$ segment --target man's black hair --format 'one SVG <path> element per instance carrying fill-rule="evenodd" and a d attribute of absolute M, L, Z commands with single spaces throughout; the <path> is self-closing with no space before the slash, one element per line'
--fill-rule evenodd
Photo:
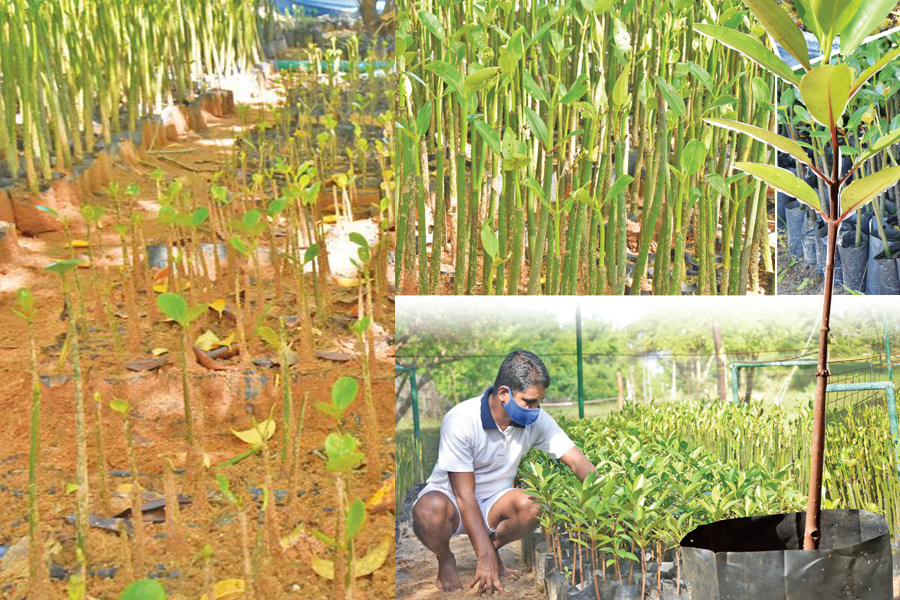
<path fill-rule="evenodd" d="M 513 393 L 524 391 L 531 387 L 537 387 L 550 388 L 550 376 L 544 363 L 538 356 L 531 352 L 519 349 L 512 352 L 503 360 L 494 383 L 495 392 L 502 386 L 509 387 Z"/>

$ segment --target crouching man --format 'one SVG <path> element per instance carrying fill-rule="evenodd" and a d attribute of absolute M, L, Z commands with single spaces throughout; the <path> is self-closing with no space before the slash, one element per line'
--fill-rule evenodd
<path fill-rule="evenodd" d="M 437 556 L 438 564 L 437 586 L 445 592 L 462 589 L 455 558 L 450 549 L 451 536 L 468 533 L 478 560 L 475 576 L 470 585 L 479 596 L 504 591 L 501 579 L 515 574 L 501 563 L 498 551 L 501 547 L 534 531 L 541 509 L 524 490 L 512 487 L 521 460 L 530 448 L 539 448 L 570 467 L 581 480 L 596 469 L 547 412 L 540 410 L 540 404 L 550 385 L 550 375 L 538 355 L 517 349 L 503 360 L 493 386 L 482 395 L 457 404 L 445 416 L 441 424 L 439 453 L 435 468 L 413 506 L 413 529 L 420 541 Z"/>

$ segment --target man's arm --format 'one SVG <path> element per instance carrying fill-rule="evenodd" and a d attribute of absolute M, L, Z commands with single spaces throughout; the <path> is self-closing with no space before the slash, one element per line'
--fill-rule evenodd
<path fill-rule="evenodd" d="M 593 472 L 597 472 L 596 468 L 584 455 L 576 445 L 563 454 L 559 460 L 571 468 L 578 478 L 582 481 L 586 478 L 589 473 Z"/>
<path fill-rule="evenodd" d="M 499 576 L 499 569 L 496 559 L 496 554 L 474 493 L 475 483 L 474 472 L 449 472 L 448 475 L 452 490 L 456 498 L 461 519 L 478 558 L 476 574 L 470 587 L 478 586 L 476 590 L 478 597 L 482 594 L 491 595 L 495 591 L 504 591 Z"/>

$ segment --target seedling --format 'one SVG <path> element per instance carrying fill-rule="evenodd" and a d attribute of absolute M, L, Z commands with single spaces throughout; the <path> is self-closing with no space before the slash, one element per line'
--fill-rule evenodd
<path fill-rule="evenodd" d="M 280 335 L 271 328 L 267 326 L 260 327 L 257 332 L 260 337 L 275 350 L 278 355 L 280 364 L 283 395 L 282 428 L 282 441 L 280 455 L 282 469 L 286 468 L 288 452 L 288 436 L 291 425 L 291 406 L 292 402 L 290 365 L 296 361 L 296 354 L 290 349 L 290 345 L 285 338 L 285 330 L 282 322 Z"/>
<path fill-rule="evenodd" d="M 183 297 L 177 293 L 167 292 L 157 296 L 157 304 L 162 312 L 170 319 L 175 321 L 181 329 L 180 341 L 183 402 L 185 421 L 185 436 L 189 449 L 193 448 L 194 439 L 190 395 L 190 388 L 188 379 L 187 360 L 188 333 L 191 323 L 204 313 L 207 308 L 206 304 L 189 307 Z"/>
<path fill-rule="evenodd" d="M 773 0 L 743 0 L 767 32 L 801 63 L 805 73 L 798 77 L 779 57 L 746 34 L 714 25 L 695 25 L 694 29 L 735 49 L 799 89 L 801 102 L 814 121 L 827 129 L 832 153 L 830 169 L 820 170 L 797 142 L 752 125 L 725 119 L 705 119 L 708 124 L 745 134 L 788 154 L 807 166 L 828 188 L 828 203 L 824 208 L 817 193 L 806 183 L 786 170 L 769 165 L 738 161 L 733 165 L 816 210 L 828 225 L 827 257 L 813 421 L 811 473 L 804 538 L 804 550 L 817 549 L 821 535 L 820 526 L 825 428 L 825 397 L 828 379 L 828 353 L 831 300 L 834 283 L 834 256 L 840 223 L 854 211 L 900 180 L 900 167 L 889 167 L 848 183 L 851 176 L 869 158 L 900 140 L 900 127 L 883 136 L 866 150 L 860 149 L 850 172 L 842 176 L 840 172 L 841 148 L 838 137 L 848 103 L 863 87 L 870 78 L 900 54 L 900 48 L 891 51 L 859 75 L 846 63 L 832 64 L 831 52 L 826 52 L 821 65 L 815 68 L 810 65 L 805 40 L 800 29 Z M 831 48 L 832 40 L 841 35 L 841 54 L 848 56 L 892 7 L 884 2 L 875 9 L 855 3 L 842 4 L 809 2 L 801 0 L 797 2 L 805 23 L 817 36 L 822 48 Z"/>
<path fill-rule="evenodd" d="M 130 407 L 127 401 L 119 398 L 115 398 L 109 401 L 109 407 L 122 416 L 129 466 L 131 473 L 131 485 L 130 489 L 131 495 L 131 516 L 135 534 L 134 538 L 132 555 L 134 572 L 142 572 L 144 549 L 147 541 L 142 510 L 143 502 L 143 492 L 139 481 L 132 424 L 129 414 Z"/>
<path fill-rule="evenodd" d="M 59 275 L 62 289 L 64 306 L 69 307 L 68 330 L 68 337 L 71 347 L 76 406 L 76 443 L 77 447 L 76 464 L 77 495 L 76 524 L 76 549 L 78 553 L 78 575 L 83 583 L 87 581 L 87 557 L 86 542 L 88 527 L 89 494 L 88 485 L 87 448 L 83 384 L 77 314 L 72 310 L 71 297 L 67 277 L 68 272 L 76 268 L 78 261 L 74 259 L 63 259 L 55 262 L 44 268 Z"/>
<path fill-rule="evenodd" d="M 316 402 L 315 406 L 319 411 L 331 416 L 337 420 L 339 424 L 339 430 L 343 433 L 344 421 L 344 415 L 346 411 L 355 399 L 358 392 L 358 382 L 354 377 L 345 376 L 336 380 L 332 386 L 331 391 L 331 404 L 324 402 Z"/>

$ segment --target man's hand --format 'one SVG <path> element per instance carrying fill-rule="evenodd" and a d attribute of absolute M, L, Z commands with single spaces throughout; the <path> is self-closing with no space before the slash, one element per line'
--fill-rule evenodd
<path fill-rule="evenodd" d="M 476 587 L 476 597 L 480 597 L 483 594 L 490 596 L 495 592 L 501 592 L 505 591 L 500 580 L 499 570 L 495 555 L 491 554 L 478 560 L 475 576 L 469 588 Z"/>

